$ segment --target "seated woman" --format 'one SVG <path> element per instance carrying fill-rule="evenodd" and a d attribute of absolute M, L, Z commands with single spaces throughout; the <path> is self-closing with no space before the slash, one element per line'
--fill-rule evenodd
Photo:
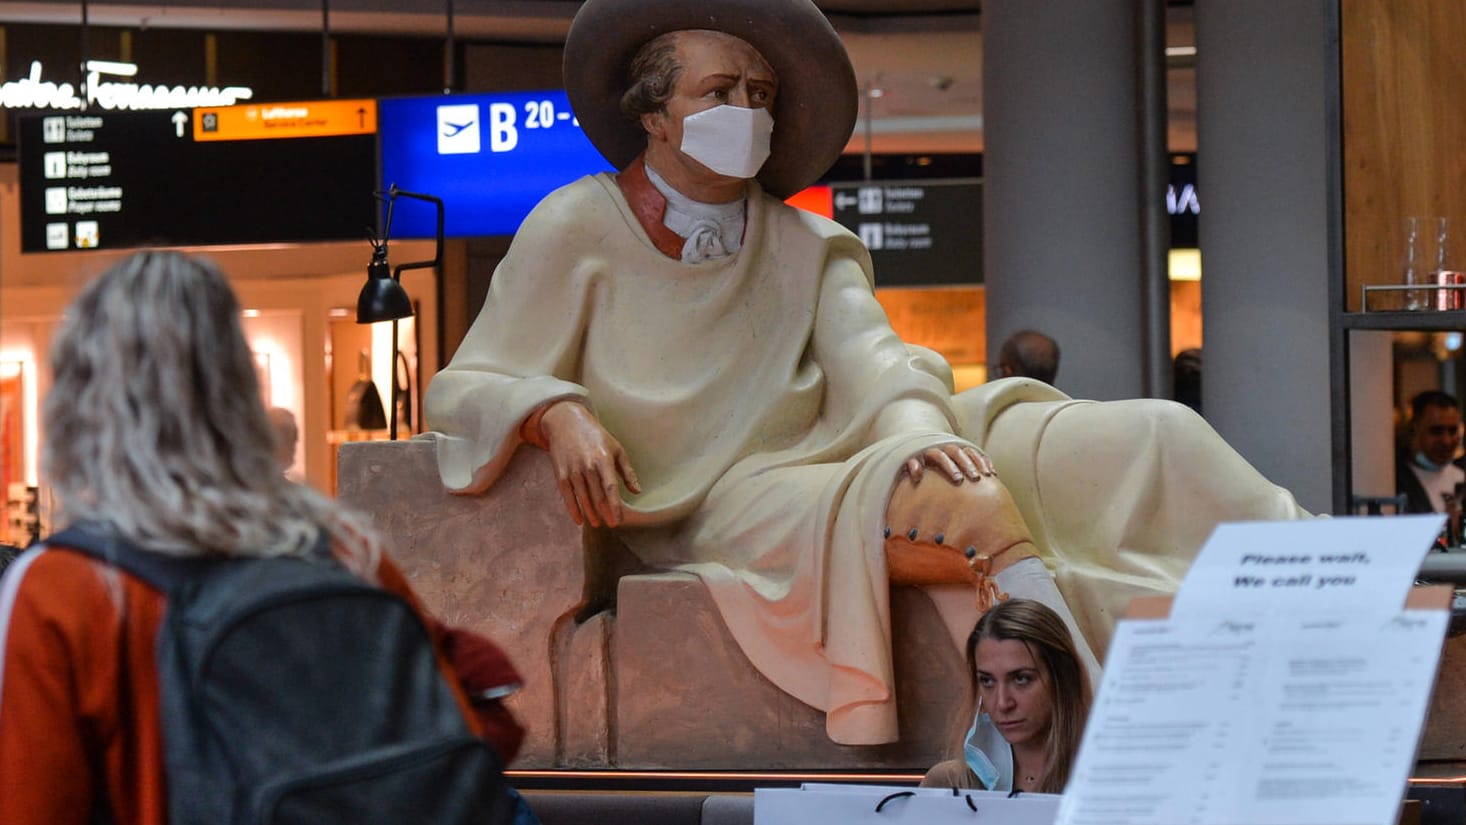
<path fill-rule="evenodd" d="M 959 718 L 964 725 L 975 705 L 976 715 L 960 741 L 962 756 L 939 763 L 926 774 L 922 786 L 1053 793 L 1062 793 L 1079 747 L 1092 696 L 1090 684 L 1076 652 L 1074 641 L 1061 618 L 1052 609 L 1035 600 L 1013 599 L 999 603 L 979 619 L 965 646 L 971 681 L 965 712 Z"/>

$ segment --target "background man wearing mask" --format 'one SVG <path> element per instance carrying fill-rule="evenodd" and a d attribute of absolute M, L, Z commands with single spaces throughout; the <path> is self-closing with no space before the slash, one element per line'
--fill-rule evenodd
<path fill-rule="evenodd" d="M 1441 391 L 1431 390 L 1419 394 L 1411 401 L 1411 420 L 1407 445 L 1398 457 L 1396 469 L 1397 492 L 1407 496 L 1406 511 L 1414 513 L 1445 512 L 1452 509 L 1448 501 L 1458 510 L 1457 486 L 1466 481 L 1466 471 L 1458 464 L 1456 455 L 1461 443 L 1461 415 L 1456 397 Z"/>

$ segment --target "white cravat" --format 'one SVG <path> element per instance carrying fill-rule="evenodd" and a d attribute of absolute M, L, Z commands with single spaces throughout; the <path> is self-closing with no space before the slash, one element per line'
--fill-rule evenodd
<path fill-rule="evenodd" d="M 745 198 L 722 204 L 705 204 L 687 197 L 673 188 L 649 164 L 646 168 L 648 178 L 653 185 L 668 201 L 663 221 L 664 225 L 679 236 L 686 238 L 680 259 L 687 263 L 696 263 L 732 255 L 740 249 L 745 223 Z"/>

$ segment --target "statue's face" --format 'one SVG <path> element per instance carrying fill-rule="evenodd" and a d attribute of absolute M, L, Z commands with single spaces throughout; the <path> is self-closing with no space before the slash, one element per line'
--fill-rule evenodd
<path fill-rule="evenodd" d="M 767 62 L 749 43 L 733 36 L 713 31 L 686 31 L 678 34 L 677 49 L 682 70 L 664 111 L 642 116 L 650 141 L 659 142 L 678 157 L 679 162 L 711 179 L 727 179 L 683 152 L 684 118 L 725 104 L 748 109 L 772 109 L 778 90 L 777 76 Z"/>

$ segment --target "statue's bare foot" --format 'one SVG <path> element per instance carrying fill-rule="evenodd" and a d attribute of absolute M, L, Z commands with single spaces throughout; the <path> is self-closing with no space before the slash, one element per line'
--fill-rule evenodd
<path fill-rule="evenodd" d="M 1032 538 L 1006 488 L 997 477 L 989 477 L 955 483 L 929 471 L 915 484 L 905 474 L 897 483 L 886 509 L 888 529 L 885 546 L 890 581 L 896 584 L 927 585 L 962 583 L 987 585 L 988 579 L 1012 564 L 1036 554 Z"/>

